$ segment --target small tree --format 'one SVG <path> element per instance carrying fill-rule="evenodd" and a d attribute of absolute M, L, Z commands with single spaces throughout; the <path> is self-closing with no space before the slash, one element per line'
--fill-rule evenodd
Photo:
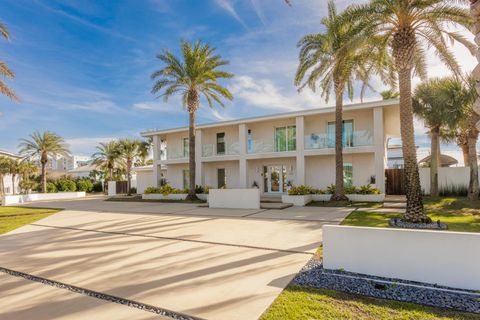
<path fill-rule="evenodd" d="M 144 150 L 141 146 L 141 142 L 139 140 L 129 139 L 123 139 L 119 141 L 119 151 L 122 158 L 126 165 L 127 185 L 127 191 L 128 195 L 131 195 L 131 172 L 133 165 L 135 159 L 141 157 L 143 154 Z"/>

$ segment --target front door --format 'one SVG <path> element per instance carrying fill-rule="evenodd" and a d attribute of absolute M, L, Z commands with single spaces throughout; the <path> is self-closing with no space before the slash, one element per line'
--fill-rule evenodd
<path fill-rule="evenodd" d="M 265 191 L 269 193 L 284 193 L 286 190 L 286 166 L 280 165 L 270 166 L 266 167 L 264 171 L 267 175 L 265 180 L 266 186 Z"/>

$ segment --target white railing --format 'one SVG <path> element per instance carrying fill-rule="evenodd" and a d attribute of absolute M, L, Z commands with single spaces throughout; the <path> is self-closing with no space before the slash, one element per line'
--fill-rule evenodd
<path fill-rule="evenodd" d="M 219 156 L 232 155 L 237 155 L 240 153 L 239 150 L 239 142 L 234 142 L 236 143 L 226 144 L 225 148 L 225 152 L 221 153 L 220 154 L 216 148 L 216 144 L 207 144 L 202 146 L 202 156 L 205 157 Z"/>
<path fill-rule="evenodd" d="M 333 135 L 329 135 L 325 133 L 313 133 L 305 136 L 305 149 L 324 149 L 335 148 L 335 138 Z M 370 146 L 374 145 L 373 137 L 371 132 L 367 131 L 355 131 L 350 135 L 344 135 L 343 140 L 343 148 L 355 147 L 364 146 Z"/>
<path fill-rule="evenodd" d="M 185 159 L 188 158 L 188 152 L 185 153 L 183 149 L 184 148 L 167 148 L 166 151 L 166 159 L 169 160 Z"/>

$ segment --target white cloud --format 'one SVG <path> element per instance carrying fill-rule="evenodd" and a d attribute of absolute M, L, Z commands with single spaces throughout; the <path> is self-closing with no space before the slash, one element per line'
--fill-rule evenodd
<path fill-rule="evenodd" d="M 109 100 L 97 100 L 99 101 L 94 101 L 77 104 L 68 104 L 60 108 L 65 109 L 80 110 L 92 112 L 105 113 L 114 113 L 121 112 L 125 111 L 113 102 Z"/>
<path fill-rule="evenodd" d="M 210 112 L 214 119 L 218 121 L 224 121 L 231 120 L 234 118 L 230 116 L 225 114 L 223 109 L 221 109 L 222 113 L 221 114 L 218 110 L 212 109 L 210 109 Z"/>
<path fill-rule="evenodd" d="M 244 21 L 237 12 L 234 7 L 232 2 L 229 0 L 216 0 L 216 2 L 221 8 L 227 12 L 235 19 L 245 28 L 248 29 L 248 27 Z"/>
<path fill-rule="evenodd" d="M 79 138 L 75 138 L 65 139 L 65 142 L 70 146 L 70 150 L 73 154 L 84 155 L 90 155 L 95 152 L 96 146 L 100 143 L 106 143 L 119 138 L 117 137 L 81 137 Z"/>
<path fill-rule="evenodd" d="M 261 7 L 257 0 L 250 0 L 252 7 L 253 7 L 255 12 L 260 20 L 265 27 L 266 24 L 266 20 Z"/>

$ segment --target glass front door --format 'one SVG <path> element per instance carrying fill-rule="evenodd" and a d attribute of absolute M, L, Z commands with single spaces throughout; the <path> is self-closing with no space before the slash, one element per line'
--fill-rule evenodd
<path fill-rule="evenodd" d="M 267 177 L 265 180 L 266 186 L 265 191 L 269 193 L 284 193 L 286 190 L 286 166 L 278 165 L 274 165 L 276 166 L 271 166 L 265 167 L 264 173 L 266 173 Z"/>

